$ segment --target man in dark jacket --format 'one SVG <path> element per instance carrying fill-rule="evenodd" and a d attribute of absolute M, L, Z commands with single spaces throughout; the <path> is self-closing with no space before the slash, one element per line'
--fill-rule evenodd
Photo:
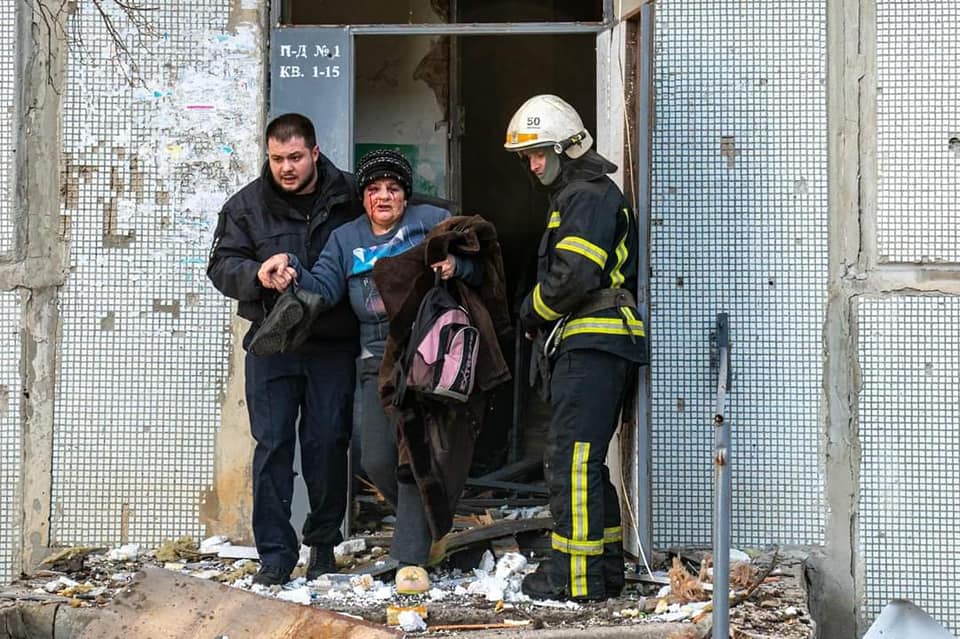
<path fill-rule="evenodd" d="M 310 510 L 303 528 L 303 544 L 311 547 L 308 579 L 336 570 L 332 547 L 342 540 L 340 529 L 347 501 L 347 451 L 351 433 L 358 329 L 356 318 L 345 301 L 319 318 L 310 328 L 310 335 L 295 351 L 260 357 L 247 353 L 245 363 L 246 398 L 252 435 L 256 441 L 253 463 L 253 532 L 262 565 L 253 582 L 269 586 L 287 582 L 299 556 L 297 535 L 290 523 L 294 456 L 299 426 L 302 471 L 307 490 Z M 265 132 L 268 158 L 261 175 L 228 200 L 220 214 L 206 273 L 220 292 L 238 301 L 238 315 L 252 322 L 243 342 L 245 350 L 279 297 L 275 291 L 264 285 L 270 278 L 260 267 L 269 256 L 283 252 L 295 254 L 305 265 L 314 263 L 332 230 L 362 213 L 353 176 L 336 168 L 319 150 L 311 121 L 300 114 L 285 114 L 271 121 Z"/>
<path fill-rule="evenodd" d="M 551 557 L 523 580 L 522 591 L 532 598 L 594 600 L 619 595 L 625 583 L 619 501 L 605 464 L 609 443 L 618 426 L 620 409 L 639 364 L 647 363 L 645 335 L 635 300 L 639 251 L 636 218 L 618 186 L 608 177 L 617 167 L 591 149 L 592 139 L 574 108 L 555 95 L 538 95 L 521 105 L 508 126 L 505 148 L 518 154 L 550 196 L 549 216 L 539 249 L 536 284 L 521 305 L 520 319 L 534 347 L 549 392 L 552 414 L 546 450 L 546 470 L 554 528 L 551 539 Z"/>

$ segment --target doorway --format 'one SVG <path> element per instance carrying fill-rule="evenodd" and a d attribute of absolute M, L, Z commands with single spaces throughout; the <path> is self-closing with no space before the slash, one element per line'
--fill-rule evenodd
<path fill-rule="evenodd" d="M 592 35 L 550 35 L 495 36 L 459 38 L 459 106 L 462 110 L 462 135 L 459 139 L 461 205 L 465 213 L 478 213 L 496 225 L 503 254 L 510 308 L 514 314 L 535 280 L 537 244 L 546 224 L 547 193 L 535 183 L 516 155 L 503 150 L 506 127 L 515 110 L 531 96 L 547 92 L 559 95 L 576 107 L 589 131 L 596 132 L 596 38 Z M 530 353 L 524 340 L 502 345 L 519 383 L 499 392 L 478 443 L 475 458 L 478 472 L 510 462 L 516 457 L 540 457 L 548 413 L 527 390 L 525 367 Z M 520 422 L 520 433 L 511 432 L 515 418 Z"/>
<path fill-rule="evenodd" d="M 536 247 L 545 225 L 547 199 L 515 157 L 502 148 L 507 123 L 515 110 L 528 98 L 539 93 L 556 93 L 575 106 L 590 131 L 596 133 L 596 33 L 586 24 L 576 33 L 551 28 L 554 23 L 599 23 L 603 20 L 603 0 L 418 0 L 385 5 L 377 0 L 356 0 L 351 3 L 286 0 L 281 22 L 292 25 L 367 25 L 353 32 L 352 142 L 349 147 L 354 160 L 372 145 L 398 147 L 409 156 L 415 167 L 415 190 L 423 195 L 454 200 L 452 209 L 467 214 L 480 214 L 496 225 L 502 247 L 510 305 L 514 313 L 531 285 L 535 273 Z M 514 423 L 523 414 L 524 430 L 546 431 L 546 412 L 528 407 L 533 400 L 526 391 L 526 343 L 522 340 L 501 345 L 519 383 L 499 390 L 482 429 L 475 456 L 476 474 L 496 468 L 521 456 L 539 459 L 539 448 L 525 450 Z M 497 35 L 464 35 L 463 31 L 437 29 L 439 35 L 417 27 L 464 24 L 500 23 L 503 27 Z M 544 25 L 522 35 L 512 34 L 512 25 L 535 22 Z M 521 439 L 542 445 L 543 437 L 527 435 Z"/>

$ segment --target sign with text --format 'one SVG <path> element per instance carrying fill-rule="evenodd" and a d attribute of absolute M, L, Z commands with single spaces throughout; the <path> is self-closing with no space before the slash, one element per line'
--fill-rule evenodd
<path fill-rule="evenodd" d="M 289 112 L 297 112 L 309 117 L 315 126 L 318 143 L 322 152 L 341 168 L 352 171 L 353 107 L 352 36 L 346 28 L 334 27 L 279 27 L 272 30 L 270 57 L 270 118 Z"/>

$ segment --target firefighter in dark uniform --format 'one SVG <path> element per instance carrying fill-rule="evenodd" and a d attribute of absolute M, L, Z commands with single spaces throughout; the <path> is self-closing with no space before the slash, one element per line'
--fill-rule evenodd
<path fill-rule="evenodd" d="M 608 177 L 617 167 L 590 148 L 593 141 L 573 107 L 555 95 L 537 95 L 523 104 L 513 117 L 507 130 L 505 148 L 516 153 L 549 193 L 550 207 L 539 249 L 536 284 L 521 305 L 520 316 L 528 337 L 533 339 L 536 363 L 549 391 L 552 414 L 545 457 L 551 512 L 554 519 L 550 558 L 524 579 L 521 590 L 534 599 L 598 600 L 619 595 L 625 583 L 619 501 L 605 462 L 609 444 L 617 428 L 622 404 L 639 365 L 648 363 L 645 333 L 635 300 L 638 274 L 638 234 L 635 216 L 619 187 Z"/>

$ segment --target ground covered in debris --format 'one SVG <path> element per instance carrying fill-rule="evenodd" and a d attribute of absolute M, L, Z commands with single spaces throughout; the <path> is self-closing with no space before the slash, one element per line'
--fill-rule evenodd
<path fill-rule="evenodd" d="M 344 542 L 336 550 L 339 572 L 307 583 L 300 564 L 291 582 L 282 587 L 264 588 L 250 582 L 258 567 L 255 550 L 218 536 L 198 542 L 189 538 L 168 541 L 157 548 L 145 549 L 132 544 L 109 549 L 69 548 L 48 558 L 40 569 L 0 590 L 0 605 L 20 600 L 68 604 L 72 606 L 107 606 L 143 566 L 152 565 L 278 599 L 345 613 L 379 624 L 398 625 L 406 632 L 429 636 L 468 634 L 476 636 L 510 635 L 519 630 L 620 627 L 670 623 L 663 626 L 663 637 L 703 637 L 710 629 L 711 568 L 709 554 L 689 549 L 655 554 L 653 575 L 627 564 L 628 587 L 620 597 L 599 603 L 535 602 L 520 593 L 520 582 L 546 548 L 550 521 L 539 507 L 490 511 L 458 520 L 458 530 L 449 536 L 447 557 L 431 571 L 431 589 L 420 595 L 398 595 L 393 585 L 394 564 L 389 560 L 389 517 L 385 526 Z M 800 556 L 751 549 L 749 553 L 731 552 L 738 561 L 731 565 L 731 625 L 733 637 L 802 639 L 815 635 L 807 607 Z"/>

